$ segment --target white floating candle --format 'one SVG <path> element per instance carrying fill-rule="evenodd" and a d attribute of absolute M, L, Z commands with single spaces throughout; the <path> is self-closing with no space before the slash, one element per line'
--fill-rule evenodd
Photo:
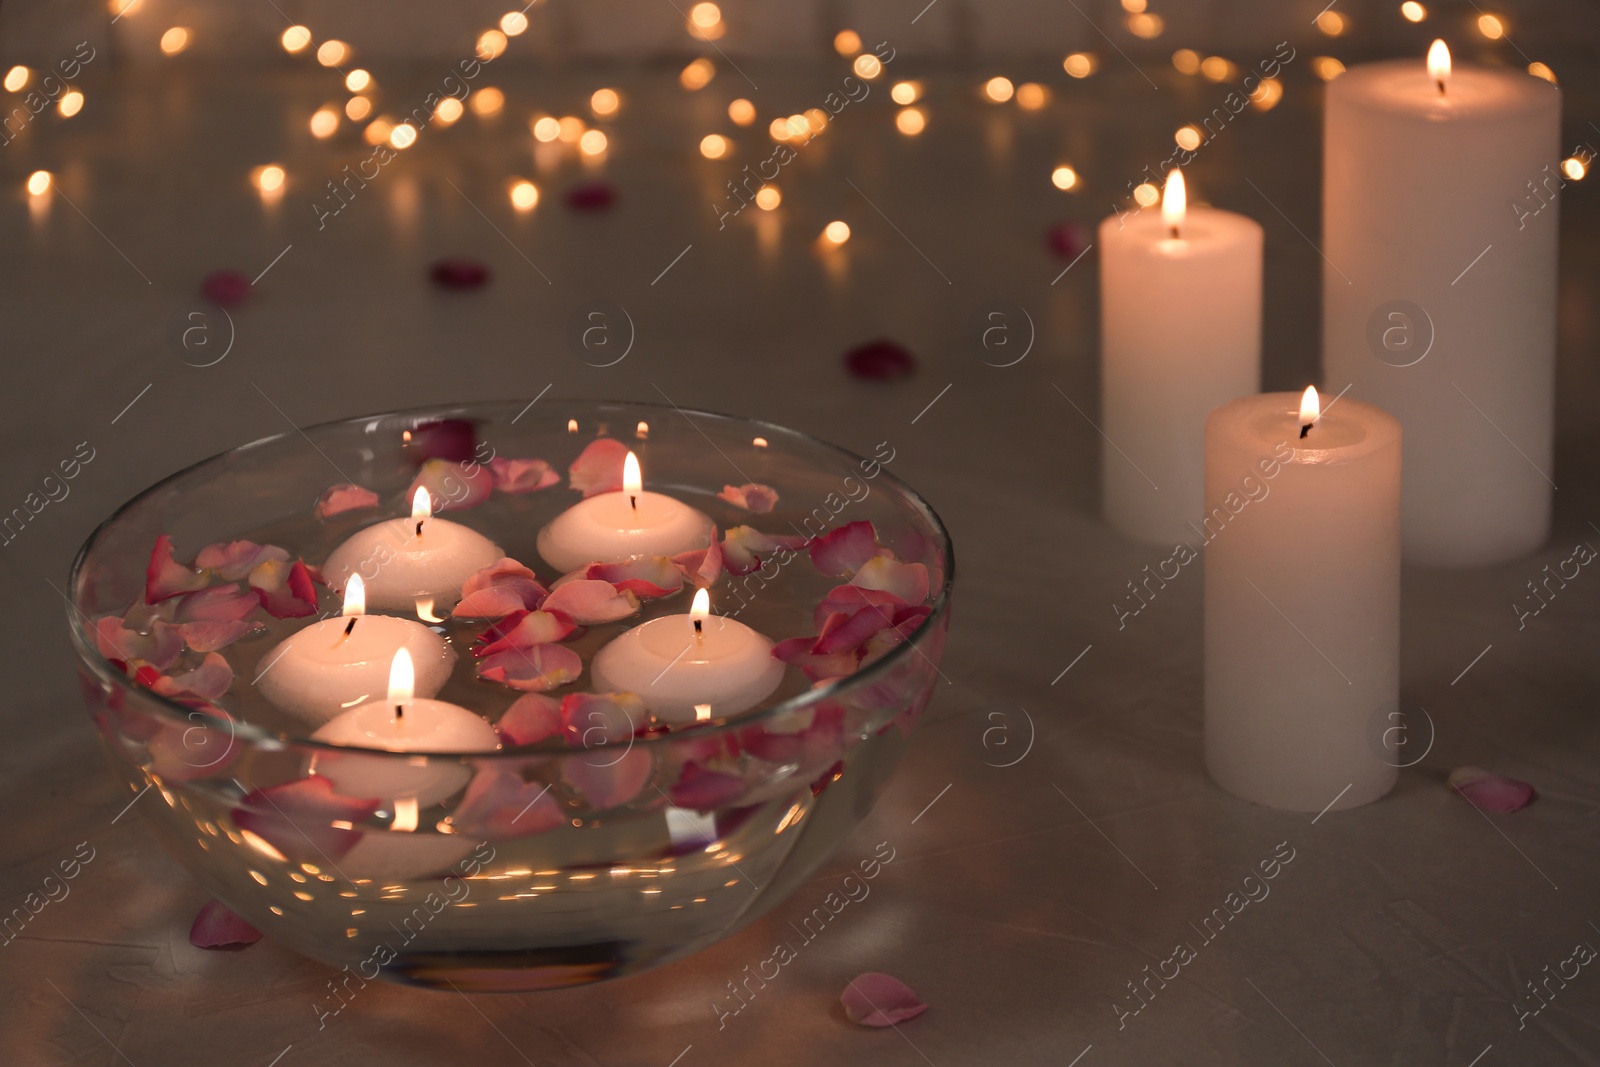
<path fill-rule="evenodd" d="M 664 616 L 632 628 L 603 647 L 593 661 L 591 672 L 596 690 L 636 693 L 655 716 L 672 723 L 687 723 L 736 714 L 761 702 L 780 685 L 785 666 L 772 656 L 773 642 L 737 620 L 709 614 L 709 594 L 702 588 L 695 595 L 690 613 Z"/>
<path fill-rule="evenodd" d="M 448 702 L 413 698 L 414 672 L 409 652 L 403 647 L 393 655 L 387 699 L 364 704 L 338 716 L 312 734 L 313 740 L 354 748 L 382 749 L 391 752 L 447 753 L 491 752 L 500 748 L 498 735 L 488 722 L 468 710 Z M 321 753 L 312 759 L 311 771 L 330 779 L 340 793 L 351 797 L 378 798 L 395 803 L 397 821 L 404 810 L 414 819 L 416 811 L 446 798 L 466 784 L 473 771 L 465 764 L 424 759 L 406 760 L 354 753 Z"/>
<path fill-rule="evenodd" d="M 1399 760 L 1381 746 L 1399 698 L 1401 430 L 1393 416 L 1347 398 L 1319 417 L 1314 389 L 1302 398 L 1281 392 L 1240 398 L 1214 411 L 1207 421 L 1205 443 L 1207 516 L 1199 530 L 1205 538 L 1204 646 L 1205 664 L 1204 746 L 1208 771 L 1218 784 L 1240 797 L 1273 807 L 1301 811 L 1354 807 L 1378 799 L 1394 785 Z"/>
<path fill-rule="evenodd" d="M 1328 383 L 1392 412 L 1406 426 L 1403 546 L 1407 561 L 1444 566 L 1481 566 L 1536 550 L 1547 538 L 1551 514 L 1558 219 L 1560 89 L 1519 69 L 1452 68 L 1447 48 L 1436 40 L 1426 64 L 1416 59 L 1354 66 L 1326 86 L 1323 221 L 1323 346 Z"/>
<path fill-rule="evenodd" d="M 360 574 L 366 584 L 366 598 L 374 608 L 412 612 L 419 598 L 430 598 L 441 607 L 449 607 L 459 600 L 462 583 L 474 573 L 496 563 L 505 553 L 482 535 L 460 524 L 432 517 L 431 501 L 426 488 L 419 487 L 413 500 L 412 519 L 391 519 L 358 531 L 335 550 L 324 564 L 323 572 L 333 589 L 343 589 L 352 574 Z"/>
<path fill-rule="evenodd" d="M 343 617 L 326 619 L 311 624 L 283 641 L 265 658 L 256 684 L 273 705 L 316 724 L 326 722 L 342 710 L 373 700 L 386 691 L 387 680 L 396 651 L 405 648 L 416 668 L 415 692 L 430 698 L 447 682 L 457 654 L 442 637 L 416 621 L 399 617 L 365 615 L 364 584 L 359 574 L 351 574 L 345 587 Z"/>
<path fill-rule="evenodd" d="M 1188 208 L 1182 172 L 1170 170 L 1159 218 L 1147 211 L 1131 218 L 1109 217 L 1100 226 L 1102 298 L 1102 490 L 1106 520 L 1129 537 L 1171 545 L 1185 527 L 1202 516 L 1204 426 L 1207 414 L 1224 401 L 1259 390 L 1263 231 L 1256 222 L 1238 214 L 1206 208 Z"/>
<path fill-rule="evenodd" d="M 643 555 L 669 556 L 709 546 L 714 527 L 708 516 L 668 495 L 644 491 L 639 461 L 631 450 L 624 461 L 624 491 L 603 493 L 587 498 L 560 514 L 538 533 L 537 545 L 540 555 L 556 570 L 566 573 L 591 562 L 618 563 Z"/>

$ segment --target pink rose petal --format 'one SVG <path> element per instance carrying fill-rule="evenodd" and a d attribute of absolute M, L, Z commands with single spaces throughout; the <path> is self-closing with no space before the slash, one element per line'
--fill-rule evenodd
<path fill-rule="evenodd" d="M 569 746 L 591 748 L 622 742 L 638 734 L 646 724 L 647 715 L 643 700 L 635 694 L 622 692 L 597 694 L 586 693 L 570 694 L 562 699 L 560 709 L 563 733 Z"/>
<path fill-rule="evenodd" d="M 717 531 L 713 527 L 711 544 L 705 549 L 693 550 L 672 557 L 672 561 L 682 574 L 685 580 L 701 588 L 709 587 L 719 579 L 724 567 L 724 555 L 721 541 L 717 538 Z"/>
<path fill-rule="evenodd" d="M 178 623 L 195 622 L 230 622 L 244 619 L 253 613 L 260 605 L 260 601 L 253 591 L 243 593 L 235 583 L 213 586 L 185 595 L 178 601 L 175 618 Z"/>
<path fill-rule="evenodd" d="M 222 307 L 236 307 L 246 302 L 253 294 L 253 283 L 250 276 L 238 271 L 226 269 L 219 269 L 208 274 L 202 281 L 200 289 L 202 297 Z"/>
<path fill-rule="evenodd" d="M 818 604 L 813 613 L 813 622 L 821 633 L 829 619 L 837 615 L 852 616 L 865 610 L 873 610 L 880 616 L 879 627 L 893 625 L 899 610 L 909 606 L 901 599 L 888 591 L 849 584 L 844 584 L 831 589 Z"/>
<path fill-rule="evenodd" d="M 560 614 L 542 611 L 517 611 L 507 616 L 478 635 L 479 646 L 473 649 L 473 655 L 479 659 L 516 649 L 526 649 L 563 640 L 577 629 L 571 620 Z"/>
<path fill-rule="evenodd" d="M 743 509 L 756 513 L 770 513 L 779 501 L 779 495 L 775 490 L 767 486 L 754 483 L 749 483 L 742 486 L 725 485 L 722 491 L 717 494 L 718 498 Z"/>
<path fill-rule="evenodd" d="M 201 621 L 177 624 L 176 630 L 185 644 L 193 651 L 204 653 L 215 652 L 233 643 L 258 629 L 263 624 L 252 620 L 223 620 L 219 621 Z M 251 596 L 252 606 L 257 602 Z"/>
<path fill-rule="evenodd" d="M 561 708 L 562 702 L 539 693 L 527 693 L 517 699 L 502 716 L 495 727 L 506 744 L 510 746 L 533 744 L 546 740 L 562 732 L 563 724 Z"/>
<path fill-rule="evenodd" d="M 876 556 L 863 563 L 851 580 L 851 584 L 866 588 L 882 590 L 890 593 L 909 604 L 920 604 L 928 598 L 930 586 L 928 568 L 922 563 L 900 563 L 887 556 Z"/>
<path fill-rule="evenodd" d="M 685 764 L 677 781 L 668 792 L 672 802 L 677 807 L 705 812 L 728 806 L 746 792 L 745 782 L 739 776 L 710 769 L 693 761 Z"/>
<path fill-rule="evenodd" d="M 868 520 L 850 523 L 813 540 L 808 548 L 812 561 L 821 573 L 834 577 L 852 577 L 869 559 L 889 553 L 878 545 L 874 528 Z"/>
<path fill-rule="evenodd" d="M 578 678 L 582 671 L 582 662 L 578 654 L 563 645 L 545 644 L 525 649 L 508 649 L 483 658 L 477 663 L 477 674 L 483 679 L 500 683 L 521 691 L 542 692 L 564 685 Z"/>
<path fill-rule="evenodd" d="M 454 616 L 462 618 L 496 618 L 519 611 L 538 609 L 548 593 L 535 577 L 534 572 L 513 559 L 503 558 L 494 564 L 470 576 L 462 585 L 463 598 L 453 611 Z"/>
<path fill-rule="evenodd" d="M 648 752 L 641 748 L 634 748 L 618 753 L 604 747 L 590 752 L 575 755 L 562 761 L 562 778 L 582 795 L 595 810 L 603 810 L 620 806 L 638 796 L 650 778 L 653 770 L 653 762 Z"/>
<path fill-rule="evenodd" d="M 585 447 L 569 468 L 569 485 L 587 497 L 610 491 L 620 491 L 623 487 L 623 467 L 629 449 L 619 441 L 609 438 L 598 438 Z"/>
<path fill-rule="evenodd" d="M 488 266 L 480 261 L 457 257 L 446 257 L 433 262 L 428 273 L 433 283 L 441 288 L 456 290 L 467 290 L 481 288 L 490 280 L 490 272 Z"/>
<path fill-rule="evenodd" d="M 161 619 L 152 620 L 150 633 L 144 634 L 125 627 L 122 620 L 114 616 L 105 616 L 95 622 L 95 635 L 97 648 L 103 657 L 128 663 L 141 659 L 161 672 L 170 666 L 182 652 L 183 639 L 177 627 Z"/>
<path fill-rule="evenodd" d="M 551 592 L 541 606 L 542 611 L 558 612 L 580 625 L 595 625 L 619 620 L 637 614 L 640 602 L 632 592 L 618 589 L 608 582 L 584 579 L 578 579 L 561 584 Z"/>
<path fill-rule="evenodd" d="M 859 975 L 849 983 L 839 998 L 849 1020 L 863 1026 L 880 1027 L 892 1026 L 922 1014 L 928 1008 L 910 988 L 892 976 L 877 972 L 870 972 Z"/>
<path fill-rule="evenodd" d="M 189 935 L 190 942 L 194 947 L 210 949 L 245 946 L 260 940 L 263 935 L 253 927 L 219 902 L 212 899 L 201 907 L 192 923 Z"/>
<path fill-rule="evenodd" d="M 465 510 L 478 506 L 488 500 L 494 486 L 494 477 L 488 470 L 473 461 L 464 463 L 446 459 L 434 458 L 425 461 L 405 494 L 405 500 L 412 501 L 419 486 L 428 489 L 434 514 L 449 509 Z"/>
<path fill-rule="evenodd" d="M 513 494 L 523 494 L 545 489 L 560 482 L 559 473 L 542 459 L 524 459 L 495 457 L 489 464 L 496 489 Z"/>
<path fill-rule="evenodd" d="M 683 575 L 669 558 L 657 556 L 644 556 L 622 563 L 597 563 L 589 565 L 583 574 L 586 579 L 608 582 L 619 589 L 631 592 L 640 597 L 661 597 L 677 592 L 683 585 Z"/>
<path fill-rule="evenodd" d="M 197 569 L 214 571 L 221 579 L 232 582 L 244 578 L 259 564 L 270 560 L 287 561 L 291 558 L 286 550 L 274 545 L 260 545 L 247 540 L 211 544 L 201 549 L 196 558 L 195 565 Z"/>
<path fill-rule="evenodd" d="M 525 782 L 516 774 L 504 769 L 489 767 L 479 772 L 469 785 L 451 817 L 451 823 L 456 832 L 487 839 L 515 839 L 548 831 L 565 823 L 567 816 L 546 782 Z"/>
<path fill-rule="evenodd" d="M 290 564 L 277 560 L 269 560 L 256 566 L 249 574 L 249 584 L 255 591 L 264 609 L 275 618 L 298 618 L 315 614 L 317 607 L 317 596 L 311 572 L 302 561 L 297 560 Z"/>
<path fill-rule="evenodd" d="M 893 380 L 909 377 L 916 369 L 916 359 L 905 347 L 886 339 L 878 339 L 858 346 L 847 351 L 844 360 L 849 371 L 854 377 L 867 380 L 884 381 Z"/>
<path fill-rule="evenodd" d="M 799 668 L 813 681 L 843 677 L 855 672 L 858 665 L 858 656 L 853 650 L 818 656 L 813 650 L 817 639 L 810 637 L 799 637 L 777 642 L 773 652 L 774 657 Z"/>
<path fill-rule="evenodd" d="M 164 533 L 157 537 L 147 568 L 145 603 L 154 604 L 182 593 L 198 590 L 209 584 L 209 576 L 178 564 L 173 557 L 171 537 Z"/>
<path fill-rule="evenodd" d="M 352 798 L 339 794 L 330 779 L 313 774 L 306 778 L 256 791 L 246 795 L 232 813 L 234 825 L 258 835 L 287 857 L 297 861 L 324 863 L 342 857 L 360 841 L 363 833 L 353 827 L 371 816 L 381 804 L 381 800 Z"/>
<path fill-rule="evenodd" d="M 728 529 L 723 542 L 724 564 L 729 573 L 735 575 L 744 575 L 763 567 L 764 561 L 785 552 L 793 553 L 806 546 L 809 539 L 799 535 L 768 535 L 748 526 L 739 526 Z"/>
<path fill-rule="evenodd" d="M 1509 813 L 1523 808 L 1537 798 L 1537 792 L 1531 784 L 1473 766 L 1455 768 L 1449 775 L 1448 786 L 1482 810 L 1500 813 Z"/>
<path fill-rule="evenodd" d="M 358 485 L 345 483 L 332 486 L 321 494 L 314 508 L 315 517 L 326 519 L 345 512 L 375 507 L 379 504 L 380 499 L 376 493 Z"/>
<path fill-rule="evenodd" d="M 465 595 L 452 612 L 455 618 L 497 618 L 520 611 L 526 610 L 524 598 L 511 589 L 504 587 L 490 587 Z"/>
<path fill-rule="evenodd" d="M 212 701 L 222 696 L 234 681 L 234 673 L 226 658 L 212 651 L 206 655 L 200 665 L 193 670 L 160 678 L 151 688 L 162 695 L 170 697 L 189 695 Z"/>

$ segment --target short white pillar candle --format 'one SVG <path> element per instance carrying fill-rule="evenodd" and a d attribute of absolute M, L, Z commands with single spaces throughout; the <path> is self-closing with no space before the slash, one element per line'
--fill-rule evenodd
<path fill-rule="evenodd" d="M 646 555 L 669 556 L 709 546 L 715 526 L 707 515 L 668 495 L 644 491 L 638 458 L 629 451 L 624 464 L 624 489 L 620 492 L 606 492 L 587 498 L 560 514 L 539 532 L 536 545 L 541 556 L 556 570 L 565 573 L 589 563 L 615 563 Z"/>
<path fill-rule="evenodd" d="M 351 575 L 360 573 L 366 584 L 367 601 L 374 608 L 405 611 L 415 610 L 419 599 L 432 600 L 438 607 L 447 608 L 459 600 L 461 587 L 469 576 L 497 562 L 505 553 L 486 537 L 460 524 L 432 517 L 431 502 L 426 489 L 419 487 L 413 500 L 412 519 L 390 519 L 358 531 L 331 553 L 322 570 L 332 588 L 343 589 Z"/>

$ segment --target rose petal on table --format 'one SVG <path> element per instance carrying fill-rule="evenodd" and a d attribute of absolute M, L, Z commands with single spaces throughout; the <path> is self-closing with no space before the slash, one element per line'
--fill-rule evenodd
<path fill-rule="evenodd" d="M 161 671 L 170 666 L 182 652 L 183 638 L 177 627 L 161 619 L 153 620 L 149 633 L 141 633 L 125 626 L 123 620 L 114 616 L 104 616 L 96 621 L 95 630 L 96 646 L 102 656 L 127 663 L 142 661 Z"/>
<path fill-rule="evenodd" d="M 862 564 L 849 583 L 861 587 L 886 591 L 910 604 L 920 604 L 928 598 L 930 586 L 928 568 L 922 563 L 901 563 L 887 556 L 875 556 Z"/>
<path fill-rule="evenodd" d="M 170 536 L 164 533 L 157 536 L 147 567 L 145 598 L 147 604 L 154 604 L 182 593 L 198 590 L 209 584 L 209 575 L 203 572 L 197 572 L 176 562 L 173 557 L 173 545 Z"/>
<path fill-rule="evenodd" d="M 542 610 L 560 613 L 580 625 L 595 625 L 619 620 L 635 614 L 639 611 L 639 600 L 631 591 L 618 589 L 608 582 L 586 579 L 569 580 L 552 590 L 541 606 Z"/>
<path fill-rule="evenodd" d="M 566 197 L 569 208 L 575 211 L 594 212 L 609 210 L 614 204 L 617 198 L 617 191 L 613 185 L 604 181 L 591 181 L 578 184 L 569 189 Z"/>
<path fill-rule="evenodd" d="M 325 862 L 342 857 L 361 840 L 362 832 L 353 827 L 373 815 L 382 802 L 376 798 L 351 798 L 339 794 L 330 779 L 316 774 L 305 778 L 255 791 L 245 795 L 231 813 L 233 824 L 259 836 L 288 858 L 303 857 L 306 861 Z"/>
<path fill-rule="evenodd" d="M 211 586 L 185 595 L 177 601 L 175 620 L 180 623 L 209 621 L 214 622 L 228 622 L 242 620 L 254 612 L 260 605 L 260 601 L 253 591 L 243 593 L 235 583 Z"/>
<path fill-rule="evenodd" d="M 692 760 L 684 765 L 677 781 L 668 791 L 672 803 L 677 807 L 705 812 L 729 806 L 747 791 L 745 783 L 739 776 L 710 769 Z"/>
<path fill-rule="evenodd" d="M 584 448 L 568 469 L 570 487 L 588 497 L 604 492 L 619 491 L 623 488 L 623 469 L 629 449 L 619 441 L 609 438 L 597 438 Z"/>
<path fill-rule="evenodd" d="M 471 654 L 480 659 L 510 650 L 526 649 L 563 640 L 577 629 L 572 621 L 559 613 L 519 610 L 494 623 L 477 636 L 478 645 Z"/>
<path fill-rule="evenodd" d="M 523 494 L 545 489 L 560 482 L 560 474 L 544 460 L 529 458 L 525 459 L 496 457 L 489 462 L 496 489 L 513 494 Z"/>
<path fill-rule="evenodd" d="M 214 571 L 216 576 L 226 581 L 236 581 L 245 577 L 259 564 L 271 560 L 288 561 L 291 555 L 283 548 L 272 545 L 260 545 L 247 540 L 229 541 L 204 546 L 197 555 L 195 563 L 197 569 Z"/>
<path fill-rule="evenodd" d="M 490 279 L 490 268 L 480 261 L 459 257 L 445 257 L 435 261 L 429 268 L 429 277 L 436 286 L 452 290 L 469 290 L 483 287 Z"/>
<path fill-rule="evenodd" d="M 545 644 L 524 649 L 515 648 L 495 653 L 478 661 L 477 670 L 479 677 L 522 691 L 543 692 L 564 685 L 578 678 L 582 671 L 582 662 L 578 654 L 563 645 Z"/>
<path fill-rule="evenodd" d="M 711 544 L 705 549 L 692 550 L 672 557 L 672 561 L 682 574 L 684 579 L 701 588 L 709 587 L 721 576 L 724 566 L 724 558 L 722 544 L 718 538 L 716 530 L 713 526 Z"/>
<path fill-rule="evenodd" d="M 1503 813 L 1517 811 L 1537 799 L 1537 792 L 1531 784 L 1473 766 L 1465 766 L 1453 769 L 1448 778 L 1449 787 L 1481 810 Z"/>
<path fill-rule="evenodd" d="M 1064 220 L 1050 226 L 1046 232 L 1046 243 L 1053 253 L 1065 259 L 1074 260 L 1089 247 L 1091 230 L 1076 220 Z"/>
<path fill-rule="evenodd" d="M 773 656 L 800 669 L 813 681 L 843 677 L 855 672 L 858 665 L 858 656 L 852 651 L 822 655 L 816 654 L 813 649 L 817 639 L 813 637 L 797 637 L 778 642 L 774 647 Z"/>
<path fill-rule="evenodd" d="M 824 574 L 834 577 L 851 577 L 869 560 L 877 556 L 891 554 L 877 543 L 875 530 L 870 521 L 857 521 L 845 525 L 811 541 L 809 551 L 812 562 Z"/>
<path fill-rule="evenodd" d="M 847 351 L 844 360 L 849 373 L 860 379 L 880 381 L 903 379 L 913 374 L 916 368 L 916 358 L 901 345 L 886 339 L 877 339 L 857 346 Z"/>
<path fill-rule="evenodd" d="M 683 583 L 683 575 L 671 559 L 660 556 L 643 556 L 621 563 L 591 563 L 584 572 L 585 579 L 608 582 L 619 589 L 631 592 L 641 597 L 662 597 L 679 591 Z"/>
<path fill-rule="evenodd" d="M 741 575 L 750 573 L 764 566 L 764 561 L 785 552 L 794 553 L 807 545 L 809 539 L 801 535 L 772 535 L 741 525 L 728 530 L 723 540 L 724 565 L 730 574 Z"/>
<path fill-rule="evenodd" d="M 260 940 L 264 935 L 219 902 L 212 899 L 201 907 L 192 923 L 189 935 L 190 942 L 194 947 L 210 949 L 246 946 Z"/>
<path fill-rule="evenodd" d="M 213 700 L 222 696 L 234 681 L 234 673 L 226 658 L 214 651 L 206 655 L 200 665 L 191 670 L 160 678 L 151 688 L 162 695 L 173 697 L 187 694 L 207 700 Z"/>
<path fill-rule="evenodd" d="M 653 770 L 653 761 L 648 752 L 641 748 L 632 748 L 618 753 L 606 746 L 586 753 L 576 753 L 562 760 L 562 778 L 573 788 L 597 811 L 619 806 L 638 796 L 650 778 Z"/>
<path fill-rule="evenodd" d="M 560 709 L 562 728 L 567 744 L 574 747 L 592 748 L 622 742 L 640 733 L 647 723 L 647 713 L 643 700 L 632 692 L 584 693 L 569 694 L 562 699 Z"/>
<path fill-rule="evenodd" d="M 779 501 L 779 494 L 770 487 L 755 483 L 748 483 L 742 486 L 725 485 L 722 491 L 717 494 L 718 498 L 740 508 L 756 513 L 770 513 Z"/>
<path fill-rule="evenodd" d="M 519 775 L 505 769 L 489 767 L 479 772 L 471 781 L 451 817 L 451 824 L 456 832 L 492 840 L 520 838 L 548 831 L 566 822 L 566 815 L 547 782 L 523 782 Z"/>
<path fill-rule="evenodd" d="M 253 283 L 250 277 L 238 271 L 226 269 L 219 269 L 208 274 L 201 282 L 200 291 L 203 298 L 223 307 L 236 307 L 246 302 L 253 294 Z"/>
<path fill-rule="evenodd" d="M 494 487 L 494 477 L 488 470 L 476 463 L 434 458 L 425 460 L 405 494 L 405 500 L 411 501 L 419 487 L 427 488 L 435 515 L 446 509 L 466 510 L 480 505 L 488 500 Z"/>
<path fill-rule="evenodd" d="M 249 574 L 248 583 L 255 591 L 264 609 L 275 618 L 294 618 L 312 615 L 317 611 L 317 596 L 311 573 L 302 560 L 296 560 L 292 564 L 279 560 L 267 560 L 254 568 Z"/>
<path fill-rule="evenodd" d="M 215 652 L 250 634 L 260 627 L 261 623 L 251 620 L 210 620 L 177 624 L 176 628 L 184 643 L 193 651 L 202 653 Z M 252 606 L 257 602 L 251 597 Z"/>
<path fill-rule="evenodd" d="M 527 693 L 517 699 L 494 726 L 506 744 L 512 746 L 532 744 L 554 737 L 562 731 L 561 701 L 539 693 Z"/>
<path fill-rule="evenodd" d="M 850 981 L 841 995 L 840 1001 L 850 1021 L 866 1026 L 877 1027 L 892 1026 L 922 1014 L 928 1008 L 908 986 L 892 976 L 877 972 L 867 972 Z"/>
<path fill-rule="evenodd" d="M 349 511 L 375 507 L 379 504 L 380 499 L 376 493 L 361 486 L 348 483 L 333 485 L 321 494 L 313 510 L 316 517 L 325 519 Z"/>

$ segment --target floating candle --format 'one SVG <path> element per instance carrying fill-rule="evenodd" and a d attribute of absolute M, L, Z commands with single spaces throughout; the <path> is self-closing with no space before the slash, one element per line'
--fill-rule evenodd
<path fill-rule="evenodd" d="M 403 646 L 393 655 L 387 699 L 370 702 L 339 715 L 312 734 L 312 739 L 332 745 L 402 752 L 439 753 L 491 752 L 500 748 L 498 735 L 488 722 L 464 708 L 444 701 L 414 698 L 414 667 L 409 653 Z M 377 798 L 394 803 L 397 821 L 405 810 L 414 820 L 417 811 L 446 798 L 466 784 L 473 772 L 466 764 L 445 760 L 405 760 L 357 753 L 323 752 L 312 758 L 311 771 L 332 780 L 339 793 L 352 797 Z"/>
<path fill-rule="evenodd" d="M 426 489 L 419 486 L 413 500 L 412 519 L 390 519 L 357 532 L 331 554 L 322 569 L 332 588 L 343 589 L 351 576 L 359 573 L 365 582 L 367 601 L 375 608 L 412 612 L 418 598 L 432 598 L 435 606 L 446 609 L 459 600 L 461 587 L 467 578 L 503 558 L 503 551 L 482 535 L 460 524 L 432 517 L 431 499 Z"/>
<path fill-rule="evenodd" d="M 457 658 L 454 649 L 439 635 L 416 621 L 399 617 L 365 615 L 364 584 L 359 574 L 351 574 L 345 587 L 343 616 L 314 622 L 279 644 L 263 661 L 257 684 L 266 698 L 277 707 L 314 723 L 324 723 L 345 709 L 373 700 L 385 691 L 386 679 L 397 650 L 406 649 L 416 669 L 415 692 L 430 698 L 444 685 Z"/>
<path fill-rule="evenodd" d="M 591 672 L 597 691 L 634 692 L 658 718 L 674 723 L 689 723 L 736 714 L 761 702 L 780 685 L 785 667 L 772 656 L 773 642 L 735 619 L 710 615 L 708 592 L 702 588 L 696 592 L 690 613 L 664 616 L 632 628 L 602 648 L 593 661 Z"/>
<path fill-rule="evenodd" d="M 538 553 L 555 569 L 565 573 L 592 562 L 622 562 L 643 555 L 669 556 L 709 546 L 715 528 L 707 515 L 667 495 L 642 490 L 642 472 L 636 455 L 629 451 L 624 462 L 623 491 L 595 494 L 566 510 L 540 531 L 537 540 Z"/>

